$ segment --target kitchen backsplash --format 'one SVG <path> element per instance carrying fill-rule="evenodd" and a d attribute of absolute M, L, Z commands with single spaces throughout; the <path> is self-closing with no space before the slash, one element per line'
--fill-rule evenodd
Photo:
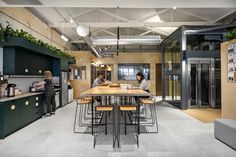
<path fill-rule="evenodd" d="M 26 77 L 28 78 L 21 78 L 15 77 L 13 78 L 9 78 L 8 83 L 13 83 L 17 85 L 16 88 L 18 88 L 23 92 L 29 92 L 29 88 L 32 84 L 34 81 L 42 81 L 43 79 L 43 77 L 30 78 Z"/>
<path fill-rule="evenodd" d="M 29 88 L 32 84 L 34 81 L 38 81 L 38 82 L 43 80 L 45 78 L 41 77 L 21 77 L 17 76 L 19 77 L 10 77 L 8 81 L 8 83 L 13 83 L 17 85 L 16 88 L 18 88 L 23 92 L 29 92 Z M 53 77 L 53 78 L 55 85 L 59 85 L 59 77 Z"/>

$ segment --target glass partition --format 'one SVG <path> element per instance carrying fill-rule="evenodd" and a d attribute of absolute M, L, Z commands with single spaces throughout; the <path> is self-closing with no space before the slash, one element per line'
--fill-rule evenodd
<path fill-rule="evenodd" d="M 165 77 L 165 95 L 164 100 L 173 101 L 173 100 L 177 101 L 180 100 L 181 96 L 180 98 L 180 75 L 168 75 L 166 76 Z"/>

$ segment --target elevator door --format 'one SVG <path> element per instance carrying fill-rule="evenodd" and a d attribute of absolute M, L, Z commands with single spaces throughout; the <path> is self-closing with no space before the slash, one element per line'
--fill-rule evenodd
<path fill-rule="evenodd" d="M 197 60 L 193 59 L 194 60 L 189 60 L 189 84 L 188 82 L 189 88 L 189 108 L 199 108 L 210 107 L 214 106 L 213 92 L 214 90 L 214 82 L 213 78 L 214 70 L 214 60 L 212 59 L 201 59 Z"/>

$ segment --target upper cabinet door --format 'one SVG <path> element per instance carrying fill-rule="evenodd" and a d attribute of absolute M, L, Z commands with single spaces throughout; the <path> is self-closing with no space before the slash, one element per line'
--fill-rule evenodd
<path fill-rule="evenodd" d="M 4 63 L 3 68 L 4 74 L 15 75 L 43 75 L 44 71 L 48 70 L 51 71 L 53 70 L 52 66 L 53 60 L 53 58 L 49 56 L 39 54 L 36 52 L 20 48 L 8 47 L 4 47 Z M 60 65 L 55 65 L 58 66 Z"/>

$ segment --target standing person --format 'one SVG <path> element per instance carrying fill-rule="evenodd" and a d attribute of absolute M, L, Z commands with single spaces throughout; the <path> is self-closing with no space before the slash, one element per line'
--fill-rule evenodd
<path fill-rule="evenodd" d="M 44 74 L 44 80 L 40 82 L 35 85 L 37 87 L 35 88 L 40 88 L 44 87 L 45 91 L 45 96 L 46 112 L 46 116 L 51 116 L 49 115 L 55 114 L 56 108 L 55 97 L 55 93 L 53 77 L 50 71 L 45 71 Z"/>

